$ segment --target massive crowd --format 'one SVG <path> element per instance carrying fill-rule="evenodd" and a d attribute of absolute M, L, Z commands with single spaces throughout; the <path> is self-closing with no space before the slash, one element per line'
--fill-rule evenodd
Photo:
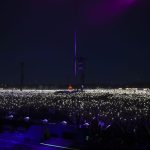
<path fill-rule="evenodd" d="M 25 90 L 21 91 L 17 90 L 0 90 L 0 112 L 1 118 L 6 119 L 21 119 L 26 118 L 27 120 L 31 119 L 32 121 L 37 120 L 45 120 L 51 122 L 60 122 L 62 121 L 69 124 L 75 125 L 80 128 L 85 128 L 85 132 L 86 142 L 87 140 L 90 148 L 90 144 L 100 146 L 107 146 L 106 141 L 111 144 L 112 141 L 118 145 L 118 141 L 120 146 L 123 145 L 122 148 L 129 142 L 134 143 L 134 147 L 131 149 L 137 148 L 135 141 L 142 142 L 136 139 L 141 139 L 144 144 L 141 144 L 147 146 L 150 139 L 150 93 L 149 89 L 140 89 L 142 90 L 134 89 L 102 89 L 88 90 L 88 89 L 82 92 L 72 92 L 64 91 L 60 92 L 56 90 Z M 127 136 L 131 140 L 127 141 Z M 111 147 L 102 147 L 108 149 Z"/>
<path fill-rule="evenodd" d="M 149 119 L 150 109 L 150 92 L 145 90 L 141 91 L 131 89 L 121 90 L 123 89 L 112 90 L 101 89 L 97 90 L 86 90 L 83 92 L 57 93 L 53 90 L 49 91 L 39 90 L 40 91 L 28 90 L 21 91 L 17 90 L 0 90 L 0 111 L 3 116 L 14 115 L 14 117 L 19 118 L 27 116 L 34 120 L 35 119 L 42 119 L 46 118 L 50 121 L 60 121 L 64 119 L 71 123 L 75 123 L 77 119 L 80 119 L 80 122 L 86 122 L 84 121 L 90 122 L 93 117 L 97 117 L 97 118 L 106 122 L 110 122 L 116 119 L 123 121 L 132 121 L 137 120 L 142 118 Z"/>

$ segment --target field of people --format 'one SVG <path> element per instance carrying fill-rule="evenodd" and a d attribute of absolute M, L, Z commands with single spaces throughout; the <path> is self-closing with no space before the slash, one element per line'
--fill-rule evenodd
<path fill-rule="evenodd" d="M 0 90 L 0 108 L 1 114 L 6 117 L 12 115 L 17 118 L 28 116 L 32 119 L 43 119 L 47 118 L 50 121 L 60 121 L 65 119 L 71 123 L 75 123 L 76 117 L 79 117 L 81 123 L 85 121 L 89 122 L 94 116 L 104 121 L 113 121 L 114 119 L 118 119 L 124 121 L 132 121 L 143 118 L 147 119 L 149 118 L 150 98 L 150 90 L 146 89 L 141 90 L 135 89 L 92 89 L 87 89 L 83 92 L 58 93 L 58 90 L 25 90 L 21 91 L 17 90 Z"/>
<path fill-rule="evenodd" d="M 78 144 L 74 144 L 80 149 L 100 149 L 98 148 L 107 149 L 135 149 L 139 150 L 142 149 L 146 150 L 150 148 L 149 140 L 150 140 L 150 89 L 87 89 L 82 92 L 62 90 L 24 90 L 22 91 L 14 89 L 8 90 L 4 90 L 0 89 L 0 109 L 1 129 L 2 134 L 6 127 L 10 125 L 9 129 L 10 135 L 14 132 L 21 126 L 29 128 L 27 132 L 32 131 L 33 125 L 38 126 L 45 123 L 49 126 L 50 130 L 56 133 L 60 130 L 60 128 L 56 129 L 52 129 L 51 123 L 55 123 L 54 124 L 53 128 L 58 127 L 60 123 L 65 126 L 66 129 L 73 125 L 77 136 L 74 135 L 74 139 L 78 139 Z M 68 133 L 73 135 L 75 133 Z M 0 135 L 4 138 L 3 134 Z M 63 131 L 61 127 L 62 132 L 63 135 Z"/>

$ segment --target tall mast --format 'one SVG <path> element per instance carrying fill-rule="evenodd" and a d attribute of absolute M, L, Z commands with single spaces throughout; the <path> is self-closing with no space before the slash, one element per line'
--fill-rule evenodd
<path fill-rule="evenodd" d="M 75 30 L 74 37 L 74 69 L 75 79 L 77 75 L 77 36 L 76 38 L 77 34 Z"/>
<path fill-rule="evenodd" d="M 20 91 L 22 91 L 24 84 L 23 86 L 24 82 L 24 62 L 21 62 L 20 65 Z"/>

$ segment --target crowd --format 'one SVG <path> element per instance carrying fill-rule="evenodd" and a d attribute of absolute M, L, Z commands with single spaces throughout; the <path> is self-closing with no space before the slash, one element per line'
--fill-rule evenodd
<path fill-rule="evenodd" d="M 77 117 L 79 117 L 81 123 L 86 121 L 89 122 L 93 117 L 97 117 L 101 120 L 106 122 L 110 122 L 114 120 L 114 119 L 118 119 L 122 121 L 132 121 L 137 120 L 142 118 L 149 119 L 150 109 L 150 97 L 149 99 L 150 94 L 149 92 L 145 93 L 128 92 L 111 91 L 111 90 L 100 92 L 99 91 L 95 92 L 85 91 L 86 92 L 68 93 L 57 93 L 57 94 L 53 91 L 26 91 L 20 92 L 16 90 L 4 90 L 6 91 L 0 90 L 0 110 L 4 117 L 5 116 L 10 115 L 14 115 L 14 117 L 19 118 L 22 116 L 27 116 L 34 120 L 35 119 L 43 119 L 47 118 L 50 121 L 58 121 L 65 119 L 71 123 L 75 123 Z"/>
<path fill-rule="evenodd" d="M 103 145 L 107 140 L 107 143 L 117 143 L 117 146 L 120 145 L 119 149 L 125 147 L 125 144 L 128 145 L 132 143 L 135 146 L 131 149 L 137 148 L 136 141 L 139 143 L 144 143 L 144 148 L 149 145 L 146 144 L 150 138 L 150 92 L 145 90 L 128 89 L 124 90 L 120 89 L 116 90 L 108 90 L 100 89 L 98 90 L 86 90 L 83 92 L 79 92 L 61 93 L 53 91 L 35 91 L 1 90 L 0 93 L 0 112 L 1 118 L 18 119 L 22 119 L 25 117 L 32 120 L 40 120 L 45 119 L 50 122 L 59 122 L 64 120 L 69 124 L 75 125 L 79 128 L 85 129 L 85 133 L 86 141 L 89 148 L 92 145 L 103 146 L 104 149 L 108 149 L 110 148 Z"/>

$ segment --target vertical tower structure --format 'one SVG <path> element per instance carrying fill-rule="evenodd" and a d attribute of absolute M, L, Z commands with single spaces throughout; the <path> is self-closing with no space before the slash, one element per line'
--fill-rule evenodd
<path fill-rule="evenodd" d="M 21 62 L 20 65 L 20 91 L 22 91 L 24 82 L 24 62 Z"/>
<path fill-rule="evenodd" d="M 77 33 L 75 31 L 74 36 L 74 70 L 75 80 L 77 76 Z"/>
<path fill-rule="evenodd" d="M 80 87 L 82 91 L 85 84 L 85 63 L 87 59 L 85 57 L 81 56 L 78 55 L 77 50 L 77 32 L 75 32 L 74 35 L 74 74 L 76 83 L 77 82 L 77 80 Z"/>

